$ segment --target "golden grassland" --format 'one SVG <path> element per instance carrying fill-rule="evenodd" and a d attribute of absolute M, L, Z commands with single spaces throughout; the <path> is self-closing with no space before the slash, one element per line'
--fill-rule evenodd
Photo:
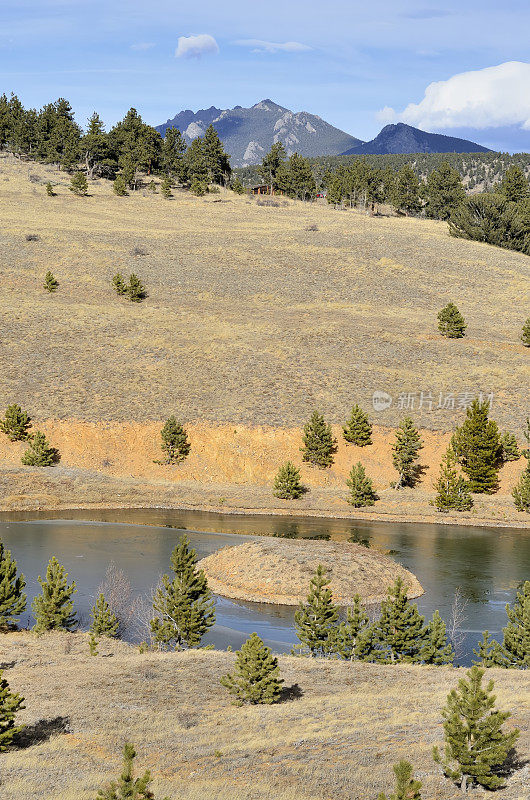
<path fill-rule="evenodd" d="M 126 740 L 136 744 L 138 770 L 151 768 L 156 798 L 168 796 L 173 800 L 345 800 L 375 800 L 379 792 L 393 788 L 392 765 L 403 757 L 413 762 L 427 800 L 457 800 L 461 791 L 442 776 L 431 757 L 432 745 L 442 741 L 441 707 L 464 670 L 451 668 L 375 665 L 280 657 L 280 667 L 289 699 L 275 706 L 235 707 L 218 679 L 233 667 L 234 654 L 217 651 L 143 654 L 121 643 L 101 640 L 98 657 L 90 657 L 86 634 L 49 634 L 39 638 L 24 632 L 3 635 L 0 639 L 0 661 L 10 664 L 4 674 L 13 690 L 26 697 L 26 709 L 19 718 L 29 726 L 21 747 L 0 755 L 1 800 L 93 800 L 103 783 L 120 775 L 121 748 Z M 499 708 L 513 712 L 506 726 L 522 729 L 517 751 L 523 766 L 509 777 L 506 788 L 494 793 L 497 800 L 525 800 L 528 796 L 530 737 L 530 713 L 527 672 L 513 670 L 487 670 L 494 680 Z M 491 795 L 475 789 L 470 796 L 478 800 Z"/>
<path fill-rule="evenodd" d="M 20 162 L 0 157 L 0 277 L 4 297 L 0 312 L 0 408 L 19 401 L 62 454 L 60 466 L 40 471 L 20 468 L 21 446 L 1 438 L 2 508 L 66 507 L 76 505 L 160 505 L 349 514 L 344 482 L 353 461 L 362 460 L 382 497 L 376 508 L 354 513 L 385 518 L 435 518 L 428 504 L 448 434 L 464 417 L 458 398 L 465 393 L 494 392 L 493 417 L 518 435 L 528 410 L 529 352 L 518 339 L 528 313 L 529 259 L 524 255 L 449 237 L 445 223 L 337 211 L 327 206 L 286 201 L 274 208 L 226 191 L 199 199 L 176 189 L 173 200 L 142 190 L 119 199 L 105 180 L 90 184 L 90 197 L 77 198 L 68 190 L 69 176 L 48 166 Z M 329 472 L 303 467 L 303 479 L 312 492 L 292 505 L 275 500 L 269 491 L 277 467 L 289 457 L 300 465 L 300 428 L 315 406 L 335 425 L 336 436 L 354 401 L 368 409 L 376 426 L 373 446 L 361 450 L 341 442 L 334 467 Z M 394 425 L 410 412 L 425 435 L 421 461 L 428 467 L 417 490 L 396 492 L 388 487 L 394 478 L 390 457 Z M 466 520 L 526 524 L 508 495 L 523 467 L 521 461 L 503 468 L 500 494 L 478 500 Z M 157 465 L 160 426 L 172 412 L 187 425 L 193 445 L 189 459 L 177 469 Z M 469 324 L 464 340 L 445 340 L 437 334 L 436 313 L 450 298 L 457 302 Z M 116 272 L 139 274 L 150 296 L 138 305 L 115 295 L 110 280 Z M 395 398 L 392 408 L 378 414 L 370 409 L 373 391 L 385 390 Z M 456 410 L 436 410 L 439 393 L 456 395 Z M 42 283 L 49 268 L 61 283 L 55 295 L 45 292 Z M 414 410 L 399 409 L 397 399 L 400 392 L 416 393 Z M 417 408 L 421 391 L 434 396 L 433 412 Z M 58 196 L 48 197 L 43 186 L 50 179 Z"/>

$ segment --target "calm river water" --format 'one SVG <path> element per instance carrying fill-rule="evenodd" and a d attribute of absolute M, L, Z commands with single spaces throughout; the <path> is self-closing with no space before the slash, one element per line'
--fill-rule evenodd
<path fill-rule="evenodd" d="M 97 587 L 103 579 L 108 563 L 113 562 L 127 574 L 135 595 L 148 593 L 168 567 L 171 552 L 184 529 L 200 558 L 224 546 L 248 540 L 254 535 L 287 535 L 291 537 L 328 536 L 335 540 L 353 540 L 392 551 L 392 557 L 417 575 L 426 593 L 416 601 L 421 612 L 429 617 L 436 608 L 448 622 L 455 591 L 458 587 L 466 603 L 464 628 L 466 636 L 462 663 L 470 663 L 473 648 L 486 628 L 497 637 L 506 620 L 504 605 L 513 600 L 516 588 L 523 580 L 530 579 L 530 530 L 401 523 L 387 523 L 296 517 L 244 516 L 169 510 L 143 509 L 58 512 L 55 519 L 53 513 L 0 513 L 0 538 L 13 553 L 27 581 L 28 602 L 40 591 L 36 576 L 44 574 L 49 557 L 56 555 L 76 582 L 75 607 L 82 620 L 86 621 Z M 216 597 L 217 622 L 206 639 L 218 647 L 239 647 L 251 631 L 256 631 L 277 652 L 289 651 L 296 639 L 293 626 L 294 608 L 234 601 Z M 33 624 L 29 611 L 21 621 L 26 625 Z"/>

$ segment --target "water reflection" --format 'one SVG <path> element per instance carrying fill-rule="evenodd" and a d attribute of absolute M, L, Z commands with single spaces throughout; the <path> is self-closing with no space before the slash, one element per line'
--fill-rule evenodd
<path fill-rule="evenodd" d="M 109 562 L 113 561 L 129 575 L 134 594 L 147 593 L 168 568 L 170 554 L 184 529 L 201 557 L 227 545 L 237 544 L 257 533 L 292 538 L 323 537 L 354 542 L 396 554 L 392 557 L 416 574 L 426 592 L 417 601 L 420 612 L 429 617 L 436 608 L 448 621 L 457 587 L 466 602 L 465 645 L 468 661 L 484 628 L 497 637 L 506 620 L 505 603 L 513 601 L 517 585 L 530 577 L 530 538 L 528 530 L 400 523 L 387 523 L 295 517 L 243 516 L 157 509 L 127 510 L 115 510 L 60 512 L 55 520 L 34 513 L 0 514 L 0 537 L 13 552 L 26 576 L 29 600 L 39 592 L 37 576 L 44 573 L 48 559 L 54 554 L 58 556 L 77 583 L 76 609 L 86 617 Z M 209 633 L 209 641 L 220 647 L 239 647 L 249 633 L 255 630 L 277 651 L 288 651 L 295 638 L 293 627 L 294 609 L 217 598 L 217 626 Z"/>

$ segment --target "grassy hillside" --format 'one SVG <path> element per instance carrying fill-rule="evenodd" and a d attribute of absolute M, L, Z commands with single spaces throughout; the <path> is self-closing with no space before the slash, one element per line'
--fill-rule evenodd
<path fill-rule="evenodd" d="M 0 159 L 0 275 L 2 286 L 0 373 L 0 407 L 17 400 L 38 419 L 123 420 L 161 420 L 174 411 L 182 418 L 245 424 L 300 425 L 316 405 L 335 423 L 341 422 L 355 400 L 369 409 L 373 391 L 384 390 L 394 397 L 393 407 L 372 417 L 381 425 L 395 425 L 405 412 L 397 406 L 399 393 L 415 393 L 414 419 L 424 428 L 451 430 L 461 417 L 460 393 L 494 392 L 493 416 L 516 432 L 527 412 L 528 352 L 518 340 L 528 312 L 530 260 L 522 255 L 448 237 L 445 223 L 393 218 L 371 218 L 322 206 L 288 202 L 272 208 L 227 192 L 201 199 L 180 192 L 171 200 L 142 191 L 125 198 L 114 197 L 107 182 L 91 184 L 89 198 L 76 198 L 67 190 L 68 176 L 41 165 L 25 164 L 6 157 Z M 468 337 L 457 342 L 440 338 L 436 328 L 436 312 L 450 299 L 456 300 L 468 323 Z M 135 305 L 113 293 L 110 281 L 115 272 L 135 272 L 145 281 L 150 297 Z M 41 282 L 49 268 L 61 283 L 55 295 L 45 293 Z M 455 394 L 456 410 L 436 410 L 440 392 Z M 432 394 L 435 410 L 416 410 L 421 392 Z M 42 181 L 56 182 L 57 197 L 47 197 Z"/>
<path fill-rule="evenodd" d="M 463 672 L 452 668 L 384 666 L 280 657 L 280 666 L 288 693 L 285 701 L 275 706 L 235 707 L 218 679 L 232 667 L 234 654 L 220 652 L 150 653 L 142 655 L 120 643 L 101 643 L 99 657 L 89 657 L 87 636 L 79 634 L 52 634 L 41 637 L 19 632 L 0 637 L 1 660 L 10 664 L 5 674 L 13 690 L 25 695 L 27 709 L 19 716 L 28 726 L 23 747 L 1 755 L 2 800 L 93 800 L 103 783 L 120 775 L 120 752 L 126 740 L 137 744 L 137 770 L 152 769 L 156 797 L 167 795 L 173 800 L 367 800 L 375 800 L 379 792 L 393 787 L 392 765 L 402 757 L 412 761 L 424 786 L 422 796 L 431 800 L 457 800 L 462 792 L 442 776 L 431 758 L 432 745 L 442 741 L 441 709 L 449 692 Z M 513 712 L 507 725 L 521 728 L 518 751 L 523 763 L 530 753 L 530 709 L 527 701 L 528 677 L 523 671 L 488 670 L 494 681 L 499 707 Z M 495 793 L 496 800 L 524 800 L 528 786 L 528 764 L 509 777 L 506 788 Z M 482 800 L 488 794 L 478 789 L 472 797 Z"/>

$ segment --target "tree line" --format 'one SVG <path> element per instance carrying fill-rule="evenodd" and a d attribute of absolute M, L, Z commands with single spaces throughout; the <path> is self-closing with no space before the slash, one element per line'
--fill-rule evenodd
<path fill-rule="evenodd" d="M 13 94 L 8 98 L 4 93 L 0 98 L 0 150 L 6 150 L 17 156 L 55 165 L 67 171 L 83 170 L 83 175 L 90 180 L 100 177 L 119 182 L 115 186 L 118 194 L 138 188 L 141 174 L 167 176 L 199 193 L 206 191 L 209 184 L 227 184 L 231 174 L 230 161 L 214 128 L 210 126 L 202 137 L 196 137 L 188 147 L 179 129 L 168 128 L 164 139 L 156 129 L 145 123 L 136 109 L 131 108 L 122 119 L 107 132 L 100 116 L 95 111 L 88 121 L 85 132 L 76 122 L 70 103 L 62 97 L 40 109 L 25 109 L 17 96 Z M 54 194 L 51 184 L 47 194 Z"/>

